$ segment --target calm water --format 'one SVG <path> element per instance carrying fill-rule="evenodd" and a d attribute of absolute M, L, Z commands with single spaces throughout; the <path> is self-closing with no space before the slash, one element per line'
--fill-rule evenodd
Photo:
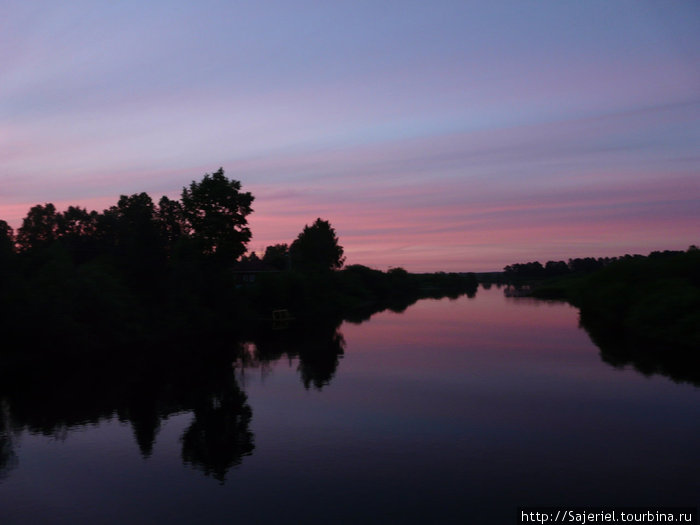
<path fill-rule="evenodd" d="M 700 502 L 700 388 L 658 375 L 647 377 L 630 368 L 618 369 L 606 364 L 579 324 L 577 310 L 567 305 L 505 298 L 499 289 L 480 290 L 474 299 L 422 300 L 401 313 L 384 312 L 361 324 L 345 323 L 336 331 L 295 344 L 276 339 L 248 343 L 246 366 L 223 363 L 213 372 L 156 371 L 117 382 L 106 372 L 87 377 L 42 379 L 51 387 L 6 394 L 2 406 L 0 481 L 0 524 L 39 523 L 514 523 L 518 505 L 660 505 L 697 506 Z"/>

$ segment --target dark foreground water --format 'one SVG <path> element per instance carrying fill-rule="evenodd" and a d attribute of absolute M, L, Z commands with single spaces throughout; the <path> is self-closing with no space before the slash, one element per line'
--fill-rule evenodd
<path fill-rule="evenodd" d="M 336 331 L 294 344 L 280 336 L 247 344 L 247 360 L 217 364 L 217 370 L 154 370 L 116 381 L 109 372 L 63 378 L 44 373 L 41 390 L 15 388 L 3 395 L 0 434 L 0 524 L 266 523 L 515 523 L 517 506 L 554 505 L 603 506 L 697 506 L 700 502 L 700 387 L 607 364 L 578 323 L 578 312 L 568 305 L 507 298 L 496 289 L 479 291 L 474 299 L 422 300 L 402 313 L 385 312 L 360 325 L 345 323 Z"/>

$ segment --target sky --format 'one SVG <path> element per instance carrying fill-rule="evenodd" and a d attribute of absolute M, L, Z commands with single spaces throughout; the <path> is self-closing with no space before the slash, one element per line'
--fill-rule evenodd
<path fill-rule="evenodd" d="M 100 211 L 116 203 L 120 195 L 146 191 L 156 202 L 162 194 L 176 199 L 185 185 L 221 168 L 256 197 L 249 222 L 254 237 L 247 248 L 261 253 L 267 245 L 290 241 L 318 217 L 331 221 L 345 250 L 346 262 L 384 269 L 401 266 L 410 271 L 494 271 L 512 263 L 683 249 L 700 242 L 700 1 L 453 1 L 151 1 L 64 1 L 3 0 L 0 4 L 0 216 L 16 229 L 32 205 L 51 202 L 60 210 L 73 204 Z"/>

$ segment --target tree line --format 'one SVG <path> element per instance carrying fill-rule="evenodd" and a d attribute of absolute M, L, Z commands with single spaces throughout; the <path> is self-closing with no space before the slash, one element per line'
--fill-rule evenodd
<path fill-rule="evenodd" d="M 568 265 L 562 273 L 547 274 L 546 268 L 553 265 L 525 264 L 511 266 L 511 282 L 516 285 L 527 284 L 530 295 L 547 299 L 564 299 L 580 309 L 580 320 L 609 362 L 623 363 L 633 360 L 643 370 L 652 371 L 656 368 L 673 371 L 678 377 L 691 377 L 686 374 L 678 374 L 678 370 L 698 370 L 700 339 L 700 251 L 694 244 L 685 251 L 655 251 L 647 255 L 625 255 L 620 257 L 600 259 L 583 259 L 584 265 Z"/>
<path fill-rule="evenodd" d="M 0 248 L 4 265 L 16 253 L 24 264 L 31 264 L 61 252 L 75 264 L 81 264 L 100 258 L 123 270 L 128 277 L 138 280 L 149 279 L 160 274 L 167 265 L 179 264 L 184 259 L 195 260 L 212 268 L 229 267 L 240 261 L 252 236 L 247 220 L 254 198 L 250 192 L 243 192 L 239 181 L 227 179 L 222 168 L 183 188 L 180 201 L 163 196 L 157 203 L 146 193 L 121 196 L 116 204 L 100 213 L 71 205 L 64 211 L 57 211 L 52 203 L 35 205 L 30 209 L 16 235 L 6 221 L 0 220 Z M 280 244 L 267 247 L 263 259 L 266 265 L 278 269 L 292 268 L 319 271 L 340 268 L 344 261 L 343 250 L 330 223 L 319 218 L 310 226 L 306 226 L 291 246 Z M 257 256 L 253 253 L 242 261 L 256 260 Z"/>
<path fill-rule="evenodd" d="M 61 212 L 51 203 L 32 206 L 16 232 L 4 221 L 0 221 L 0 324 L 9 347 L 29 349 L 22 355 L 56 353 L 62 356 L 94 347 L 143 348 L 171 340 L 175 346 L 190 347 L 200 345 L 202 336 L 227 339 L 269 319 L 273 309 L 287 309 L 294 318 L 323 316 L 337 322 L 347 317 L 360 318 L 384 308 L 400 309 L 425 295 L 475 293 L 477 281 L 471 276 L 443 274 L 419 276 L 398 268 L 385 272 L 355 265 L 343 269 L 345 257 L 334 227 L 321 217 L 305 227 L 291 243 L 268 246 L 261 257 L 246 250 L 252 234 L 247 222 L 255 199 L 251 193 L 242 190 L 240 181 L 229 180 L 221 169 L 183 187 L 179 200 L 163 196 L 157 203 L 146 193 L 120 196 L 116 204 L 99 213 L 74 205 Z"/>
<path fill-rule="evenodd" d="M 567 262 L 562 260 L 554 261 L 547 261 L 544 265 L 538 261 L 511 264 L 504 267 L 503 272 L 504 277 L 507 282 L 513 282 L 537 280 L 568 276 L 591 274 L 619 261 L 641 260 L 647 257 L 637 254 L 633 255 L 627 254 L 619 257 L 599 257 L 569 258 Z M 671 257 L 684 252 L 667 250 L 651 252 L 648 257 L 655 258 Z M 691 251 L 696 247 L 690 246 Z"/>

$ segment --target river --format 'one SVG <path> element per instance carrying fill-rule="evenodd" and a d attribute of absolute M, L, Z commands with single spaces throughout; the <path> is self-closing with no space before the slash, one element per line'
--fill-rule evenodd
<path fill-rule="evenodd" d="M 505 297 L 502 289 L 480 289 L 474 298 L 422 300 L 400 313 L 385 311 L 360 324 L 346 323 L 294 342 L 282 331 L 267 339 L 245 342 L 243 357 L 206 370 L 147 370 L 130 377 L 107 371 L 76 373 L 67 377 L 46 371 L 35 387 L 7 389 L 2 396 L 0 438 L 0 524 L 275 523 L 515 523 L 518 506 L 697 506 L 700 502 L 700 388 L 691 382 L 679 382 L 660 374 L 644 375 L 629 365 L 615 367 L 605 362 L 578 320 L 578 310 L 566 304 Z"/>

